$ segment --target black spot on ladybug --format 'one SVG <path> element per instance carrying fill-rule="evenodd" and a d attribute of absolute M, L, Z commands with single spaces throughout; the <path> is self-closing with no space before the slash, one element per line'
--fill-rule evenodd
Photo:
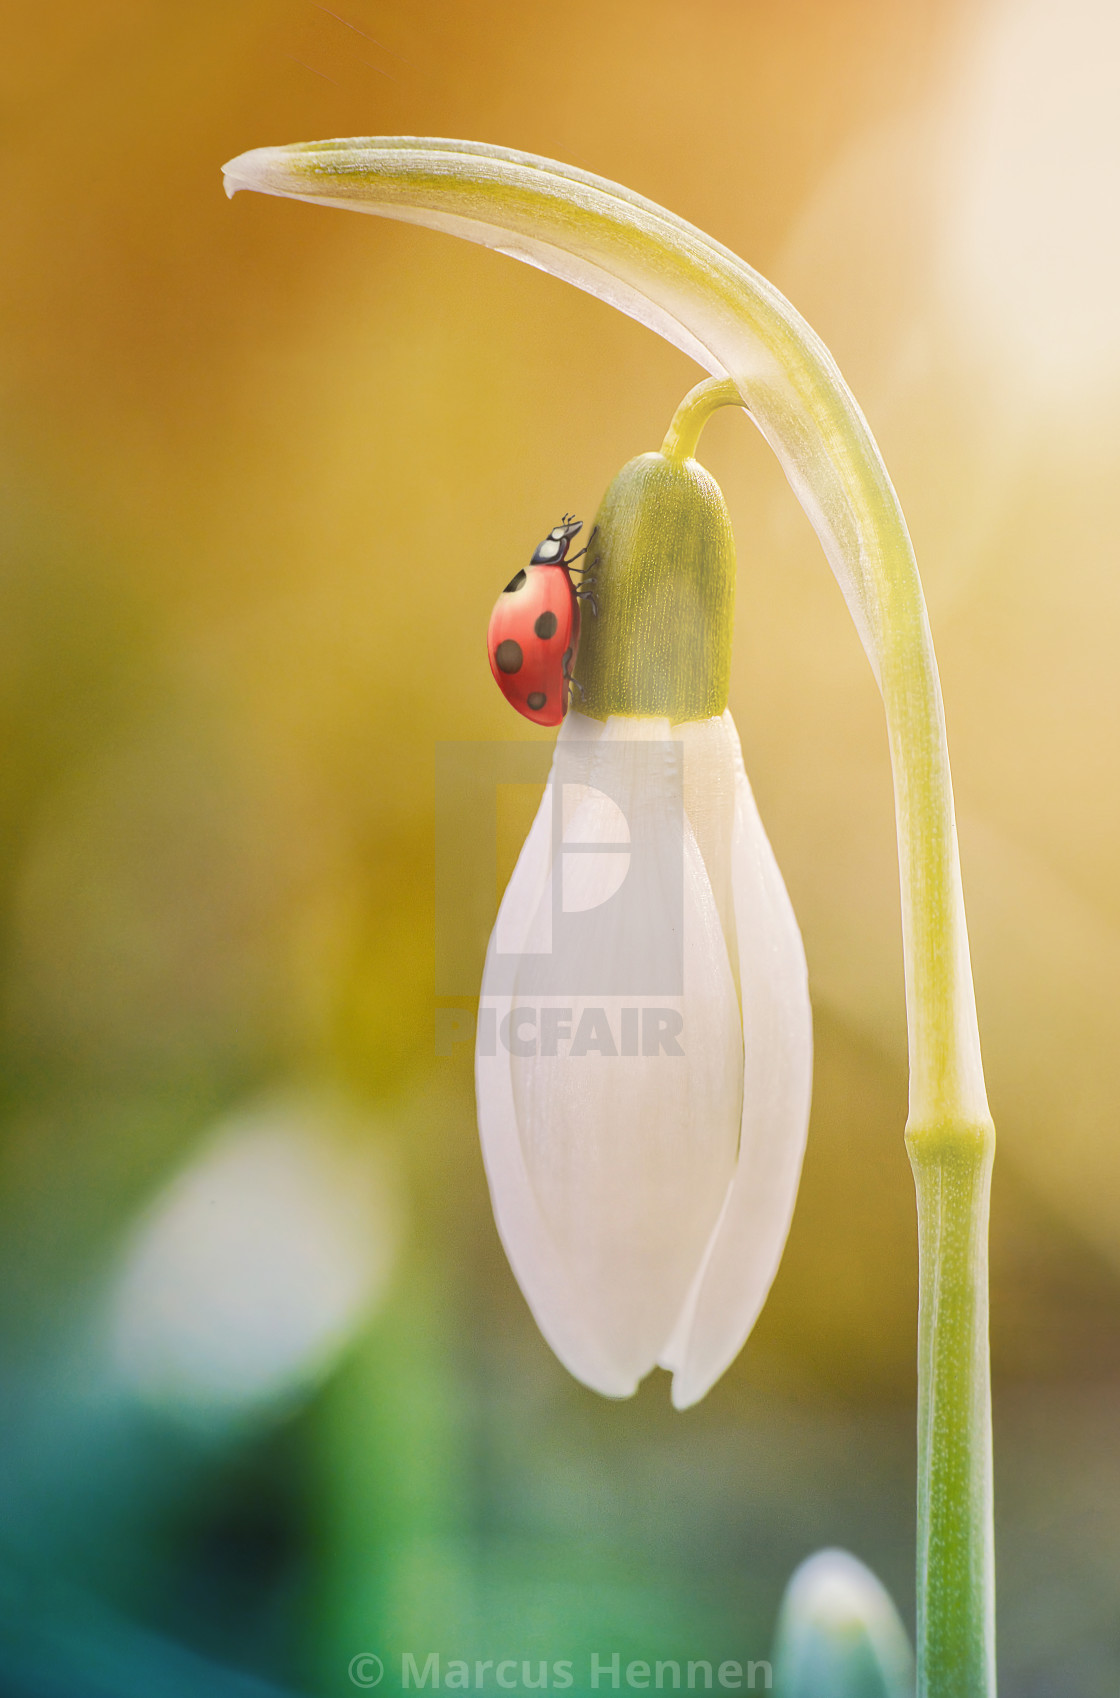
<path fill-rule="evenodd" d="M 519 644 L 510 638 L 499 643 L 495 652 L 495 660 L 500 671 L 506 674 L 514 674 L 519 671 L 523 663 L 523 653 Z"/>
<path fill-rule="evenodd" d="M 539 691 L 530 693 L 527 699 L 528 706 L 535 711 L 541 710 L 546 704 L 547 698 L 545 693 Z"/>
<path fill-rule="evenodd" d="M 555 634 L 558 622 L 555 613 L 547 611 L 539 615 L 534 624 L 534 631 L 539 638 L 547 640 Z"/>
<path fill-rule="evenodd" d="M 522 568 L 515 576 L 505 587 L 504 593 L 514 593 L 520 589 L 526 581 L 526 573 Z"/>

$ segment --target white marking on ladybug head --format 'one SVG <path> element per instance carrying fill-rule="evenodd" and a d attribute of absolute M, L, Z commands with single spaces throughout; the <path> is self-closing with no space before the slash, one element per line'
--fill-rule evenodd
<path fill-rule="evenodd" d="M 557 534 L 553 532 L 551 536 L 541 543 L 537 551 L 538 557 L 549 558 L 556 555 L 560 548 L 560 541 L 555 539 Z"/>

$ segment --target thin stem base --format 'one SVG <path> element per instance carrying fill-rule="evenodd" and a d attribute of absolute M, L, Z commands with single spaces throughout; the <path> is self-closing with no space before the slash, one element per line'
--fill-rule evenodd
<path fill-rule="evenodd" d="M 907 1144 L 916 1184 L 919 1232 L 918 1491 L 917 1612 L 918 1698 L 995 1698 L 994 1590 L 991 1413 L 988 1325 L 987 1236 L 994 1135 L 989 1125 L 908 1129 Z"/>

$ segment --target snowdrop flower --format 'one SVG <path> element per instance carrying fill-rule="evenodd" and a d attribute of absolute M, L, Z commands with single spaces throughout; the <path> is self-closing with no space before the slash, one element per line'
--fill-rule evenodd
<path fill-rule="evenodd" d="M 586 616 L 577 673 L 584 700 L 561 727 L 550 783 L 502 903 L 483 981 L 477 1064 L 478 1114 L 496 1219 L 515 1273 L 545 1337 L 571 1372 L 601 1393 L 625 1397 L 656 1363 L 673 1370 L 673 1402 L 682 1409 L 700 1399 L 739 1351 L 765 1299 L 788 1231 L 803 1155 L 810 1095 L 811 1021 L 801 937 L 744 771 L 737 732 L 726 706 L 734 580 L 731 528 L 718 486 L 693 458 L 679 453 L 642 456 L 623 469 L 603 502 L 591 551 L 599 616 Z M 683 410 L 705 412 L 718 385 L 704 384 Z"/>
<path fill-rule="evenodd" d="M 730 381 L 776 454 L 843 592 L 882 697 L 894 780 L 910 1075 L 906 1145 L 916 1184 L 919 1248 L 917 1665 L 919 1691 L 995 1693 L 992 1479 L 986 1248 L 994 1131 L 986 1097 L 968 946 L 943 704 L 922 588 L 901 508 L 867 421 L 820 338 L 771 284 L 707 233 L 625 187 L 569 165 L 489 144 L 432 137 L 364 137 L 253 149 L 224 167 L 228 194 L 245 188 L 422 224 L 485 245 L 578 286 L 648 326 L 718 378 Z M 602 1387 L 626 1392 L 650 1357 L 647 1347 L 624 1367 L 616 1351 L 616 1318 L 597 1313 L 604 1285 L 578 1293 L 565 1281 L 597 1216 L 599 1198 L 585 1199 L 585 1215 L 564 1206 L 563 1155 L 548 1132 L 526 1153 L 516 1075 L 510 1063 L 514 1111 L 485 1134 L 503 1231 L 539 1318 L 561 1354 Z M 719 1348 L 703 1345 L 721 1273 L 741 1251 L 731 1219 L 752 1156 L 745 1112 L 734 1175 L 671 1332 L 654 1353 L 675 1364 L 678 1402 L 715 1376 L 749 1323 L 749 1301 Z M 643 738 L 619 738 L 611 719 L 666 719 L 684 746 L 721 707 L 690 711 L 597 701 L 585 716 L 605 725 L 594 745 L 600 758 L 615 743 L 634 754 Z M 735 979 L 731 939 L 740 958 L 747 923 L 718 900 L 745 861 L 740 836 L 721 834 L 733 872 L 722 882 L 706 847 L 715 841 L 689 816 Z M 662 1154 L 660 1115 L 650 1115 L 651 1132 L 623 1190 L 647 1194 Z M 749 953 L 737 962 L 744 1023 L 744 1092 L 755 1063 L 746 1017 L 751 981 Z M 554 1215 L 549 1249 L 524 1249 L 533 1210 Z M 658 628 L 666 642 L 687 629 L 690 607 L 681 599 Z M 527 900 L 512 895 L 502 914 L 513 930 L 526 924 Z M 501 954 L 492 950 L 487 969 L 488 1001 L 512 990 L 494 978 Z M 638 1211 L 616 1195 L 618 1235 Z M 696 866 L 681 825 L 681 865 Z M 579 745 L 578 719 L 557 748 Z M 690 1362 L 703 1354 L 709 1366 L 690 1379 Z M 684 777 L 686 798 L 710 793 Z M 530 946 L 540 947 L 540 926 L 528 921 Z M 742 1295 L 746 1276 L 725 1282 Z"/>

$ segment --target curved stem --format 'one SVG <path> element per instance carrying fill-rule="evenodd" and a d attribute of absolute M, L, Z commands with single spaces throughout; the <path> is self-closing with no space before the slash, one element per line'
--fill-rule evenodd
<path fill-rule="evenodd" d="M 661 452 L 667 458 L 679 463 L 694 456 L 704 427 L 714 412 L 725 406 L 744 407 L 743 399 L 737 385 L 726 379 L 713 378 L 702 381 L 688 392 L 677 408 L 663 442 Z"/>
<path fill-rule="evenodd" d="M 920 579 L 898 500 L 864 417 L 822 341 L 771 284 L 706 233 L 624 187 L 568 165 L 486 144 L 430 138 L 363 138 L 253 150 L 226 166 L 226 191 L 249 188 L 421 223 L 491 247 L 571 282 L 648 325 L 720 379 L 729 379 L 783 466 L 836 574 L 883 695 L 895 789 L 910 1067 L 908 1144 L 918 1187 L 921 1296 L 918 1609 L 920 1692 L 943 1698 L 990 1698 L 994 1691 L 989 1407 L 984 1246 L 987 1186 L 993 1139 L 980 1058 L 942 700 Z"/>

